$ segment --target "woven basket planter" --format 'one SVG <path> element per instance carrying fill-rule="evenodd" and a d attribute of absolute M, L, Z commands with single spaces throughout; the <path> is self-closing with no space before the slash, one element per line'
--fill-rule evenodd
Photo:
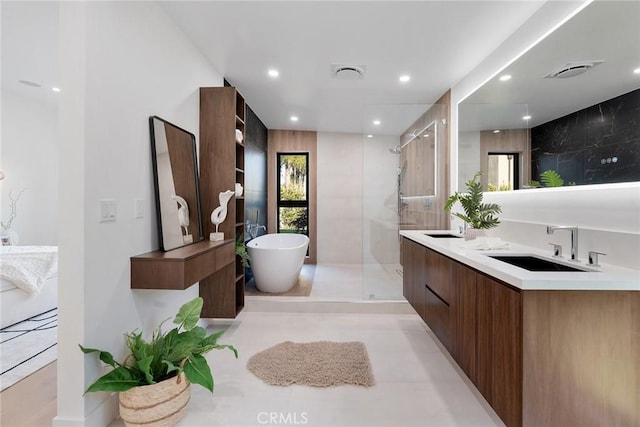
<path fill-rule="evenodd" d="M 171 378 L 155 384 L 135 387 L 127 391 L 119 393 L 119 400 L 120 416 L 128 427 L 170 427 L 175 425 L 183 416 L 190 398 L 190 384 L 183 374 L 178 377 Z"/>

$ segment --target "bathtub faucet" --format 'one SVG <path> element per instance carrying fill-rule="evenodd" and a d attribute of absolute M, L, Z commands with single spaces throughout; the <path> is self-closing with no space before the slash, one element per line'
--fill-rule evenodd
<path fill-rule="evenodd" d="M 257 237 L 258 235 L 259 230 L 262 229 L 266 232 L 266 226 L 257 224 L 258 223 L 254 224 L 249 220 L 247 220 L 246 223 L 246 229 L 252 239 Z"/>

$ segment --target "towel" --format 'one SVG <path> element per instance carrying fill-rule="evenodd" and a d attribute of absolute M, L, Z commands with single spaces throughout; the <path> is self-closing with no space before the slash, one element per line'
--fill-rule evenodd
<path fill-rule="evenodd" d="M 485 237 L 479 237 L 473 240 L 461 242 L 460 246 L 464 248 L 472 249 L 477 250 L 486 250 L 505 249 L 509 249 L 509 243 L 499 238 L 495 237 Z"/>
<path fill-rule="evenodd" d="M 0 251 L 0 277 L 10 281 L 17 287 L 22 289 L 34 295 L 39 294 L 46 279 L 57 274 L 57 247 L 53 246 L 3 246 Z"/>
<path fill-rule="evenodd" d="M 241 130 L 237 129 L 235 131 L 235 136 L 236 142 L 241 143 L 243 142 L 243 134 Z"/>

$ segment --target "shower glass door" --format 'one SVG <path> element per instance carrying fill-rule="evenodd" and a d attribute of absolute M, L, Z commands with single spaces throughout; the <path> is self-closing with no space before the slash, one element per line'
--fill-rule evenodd
<path fill-rule="evenodd" d="M 363 282 L 363 300 L 403 300 L 402 289 L 402 267 L 400 263 L 400 209 L 402 205 L 400 198 L 401 171 L 400 167 L 401 135 L 429 106 L 422 104 L 392 105 L 374 106 L 365 109 L 363 120 L 363 234 L 362 242 L 363 258 L 362 272 Z M 374 119 L 381 120 L 381 125 L 371 125 Z"/>
<path fill-rule="evenodd" d="M 363 299 L 378 300 L 394 300 L 402 298 L 402 270 L 399 262 L 398 213 L 398 176 L 399 156 L 388 149 L 397 146 L 398 138 L 391 136 L 374 136 L 370 138 L 365 136 L 363 150 L 364 163 L 363 170 Z"/>

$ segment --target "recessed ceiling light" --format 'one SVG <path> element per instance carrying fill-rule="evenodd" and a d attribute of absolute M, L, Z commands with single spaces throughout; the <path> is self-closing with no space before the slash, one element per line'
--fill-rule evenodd
<path fill-rule="evenodd" d="M 634 74 L 640 74 L 640 67 L 635 69 L 633 71 Z"/>
<path fill-rule="evenodd" d="M 500 131 L 501 130 L 497 129 L 492 132 L 495 134 L 500 133 Z"/>
<path fill-rule="evenodd" d="M 373 135 L 372 134 L 368 134 L 367 137 L 368 138 L 373 138 Z"/>
<path fill-rule="evenodd" d="M 411 78 L 410 77 L 409 75 L 402 75 L 399 77 L 399 81 L 402 83 L 406 83 L 409 82 Z"/>
<path fill-rule="evenodd" d="M 505 82 L 503 81 L 507 81 L 511 79 L 512 77 L 511 75 L 505 74 L 506 75 L 502 75 L 499 79 L 499 80 Z"/>
<path fill-rule="evenodd" d="M 526 115 L 521 118 L 524 120 L 530 120 L 531 118 L 531 116 L 530 115 Z"/>
<path fill-rule="evenodd" d="M 374 126 L 375 124 L 376 126 L 381 124 L 381 121 L 379 120 L 374 120 L 373 122 Z"/>
<path fill-rule="evenodd" d="M 52 87 L 52 91 L 56 92 L 60 92 L 61 90 L 60 88 L 56 87 Z"/>
<path fill-rule="evenodd" d="M 269 69 L 268 71 L 268 75 L 272 78 L 277 78 L 279 75 L 279 71 L 275 69 Z"/>
<path fill-rule="evenodd" d="M 296 122 L 298 121 L 298 117 L 296 116 L 291 116 L 290 119 L 291 121 Z"/>

